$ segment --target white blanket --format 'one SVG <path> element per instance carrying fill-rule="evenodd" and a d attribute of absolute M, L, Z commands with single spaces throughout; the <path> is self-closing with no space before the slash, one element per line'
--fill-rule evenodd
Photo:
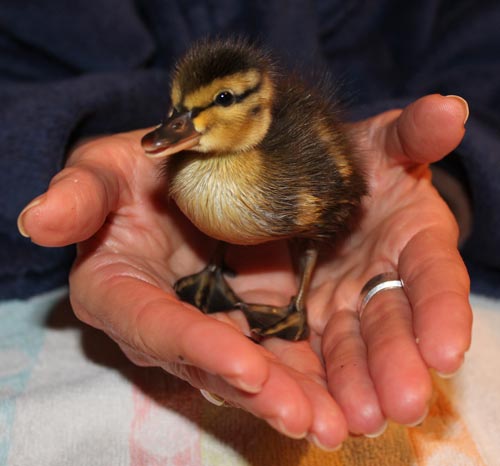
<path fill-rule="evenodd" d="M 331 465 L 373 466 L 404 465 L 446 466 L 500 465 L 500 303 L 475 296 L 472 301 L 475 312 L 473 344 L 461 373 L 451 380 L 436 380 L 434 401 L 428 418 L 422 426 L 410 429 L 394 425 L 379 439 L 351 438 L 338 453 L 325 453 L 303 441 L 289 440 L 273 431 L 262 422 L 237 409 L 218 408 L 207 403 L 196 390 L 157 369 L 136 368 L 124 358 L 115 344 L 102 334 L 77 322 L 69 307 L 65 290 L 59 290 L 27 301 L 13 301 L 0 304 L 0 465 L 19 466 L 97 466 L 132 465 L 220 466 Z"/>

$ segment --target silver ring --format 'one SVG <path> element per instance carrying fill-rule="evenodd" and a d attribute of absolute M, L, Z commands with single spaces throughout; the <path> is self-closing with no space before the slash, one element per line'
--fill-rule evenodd
<path fill-rule="evenodd" d="M 216 406 L 221 407 L 219 406 L 224 406 L 226 403 L 224 399 L 215 394 L 203 389 L 200 389 L 200 392 L 203 397 L 208 401 Z"/>
<path fill-rule="evenodd" d="M 359 317 L 361 320 L 361 317 L 371 299 L 377 294 L 383 291 L 395 289 L 404 287 L 404 283 L 395 272 L 387 272 L 375 276 L 366 283 L 362 289 L 360 296 Z"/>

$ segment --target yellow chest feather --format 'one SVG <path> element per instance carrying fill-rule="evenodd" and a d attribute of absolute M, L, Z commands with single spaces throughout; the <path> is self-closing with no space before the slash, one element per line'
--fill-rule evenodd
<path fill-rule="evenodd" d="M 265 214 L 266 198 L 256 181 L 261 167 L 259 153 L 215 155 L 202 155 L 180 154 L 181 160 L 169 171 L 170 187 L 170 194 L 183 212 L 201 231 L 214 238 L 234 244 L 255 244 L 270 240 L 269 228 Z"/>

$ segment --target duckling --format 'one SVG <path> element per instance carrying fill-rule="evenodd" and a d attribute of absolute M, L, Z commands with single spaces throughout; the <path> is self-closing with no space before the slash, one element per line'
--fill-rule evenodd
<path fill-rule="evenodd" d="M 239 309 L 244 312 L 255 339 L 274 336 L 294 341 L 308 338 L 306 303 L 308 290 L 322 243 L 337 242 L 351 230 L 360 211 L 361 200 L 368 190 L 362 169 L 338 115 L 337 105 L 321 89 L 309 86 L 299 77 L 280 68 L 268 52 L 240 38 L 199 42 L 177 64 L 171 77 L 171 108 L 166 121 L 144 137 L 141 143 L 148 157 L 163 159 L 170 197 L 198 229 L 221 242 L 210 262 L 201 272 L 179 279 L 173 286 L 179 297 L 207 313 Z M 300 280 L 297 294 L 283 307 L 243 302 L 231 288 L 224 277 L 228 272 L 224 262 L 225 244 L 252 245 L 279 239 L 291 239 L 300 249 Z"/>

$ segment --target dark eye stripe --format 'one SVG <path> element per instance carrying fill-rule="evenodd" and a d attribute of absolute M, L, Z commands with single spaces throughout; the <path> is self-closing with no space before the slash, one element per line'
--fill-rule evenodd
<path fill-rule="evenodd" d="M 256 92 L 260 89 L 261 85 L 261 81 L 259 81 L 254 87 L 249 89 L 242 94 L 238 95 L 235 95 L 235 100 L 236 102 L 240 102 L 242 101 L 252 94 Z"/>
<path fill-rule="evenodd" d="M 259 90 L 261 86 L 261 80 L 254 87 L 247 90 L 243 93 L 235 96 L 235 102 L 237 103 L 241 102 L 249 96 Z M 191 118 L 195 118 L 197 116 L 202 112 L 214 106 L 216 102 L 212 102 L 207 105 L 203 107 L 193 107 L 190 112 L 191 114 Z M 179 113 L 187 112 L 188 110 L 184 105 L 182 100 L 179 109 Z"/>

